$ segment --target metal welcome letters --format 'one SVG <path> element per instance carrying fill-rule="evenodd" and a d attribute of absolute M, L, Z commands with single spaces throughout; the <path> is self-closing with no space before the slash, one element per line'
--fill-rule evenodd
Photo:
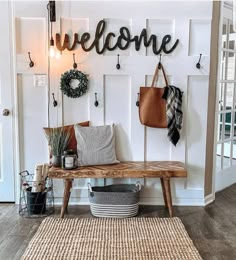
<path fill-rule="evenodd" d="M 100 54 L 104 53 L 105 50 L 112 51 L 119 47 L 120 50 L 124 50 L 128 48 L 132 42 L 134 42 L 136 51 L 139 51 L 142 41 L 145 47 L 152 45 L 153 54 L 157 55 L 161 53 L 162 51 L 167 54 L 171 53 L 177 46 L 179 42 L 178 38 L 171 48 L 167 49 L 166 45 L 171 41 L 171 36 L 166 34 L 163 38 L 159 48 L 157 46 L 157 36 L 153 34 L 148 38 L 146 29 L 143 29 L 140 34 L 140 36 L 137 35 L 133 37 L 131 36 L 128 27 L 121 27 L 119 32 L 120 34 L 117 39 L 116 43 L 112 47 L 110 41 L 110 40 L 116 36 L 115 34 L 111 32 L 106 35 L 105 40 L 102 47 L 99 42 L 103 35 L 105 30 L 106 24 L 105 20 L 101 20 L 97 25 L 94 39 L 88 47 L 88 42 L 91 38 L 90 33 L 86 32 L 82 34 L 81 38 L 79 40 L 79 35 L 75 32 L 73 42 L 71 46 L 70 45 L 69 35 L 65 34 L 63 45 L 61 42 L 61 38 L 60 34 L 56 34 L 56 45 L 58 50 L 62 51 L 66 49 L 70 51 L 74 50 L 77 44 L 80 44 L 82 48 L 85 52 L 88 52 L 95 48 L 97 53 Z"/>

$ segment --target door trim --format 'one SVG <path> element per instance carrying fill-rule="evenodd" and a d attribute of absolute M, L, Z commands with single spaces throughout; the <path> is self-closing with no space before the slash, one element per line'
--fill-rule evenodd
<path fill-rule="evenodd" d="M 11 47 L 10 58 L 10 65 L 11 63 L 10 69 L 12 73 L 12 82 L 11 87 L 12 97 L 12 117 L 13 115 L 12 122 L 12 128 L 13 150 L 13 159 L 14 181 L 14 185 L 15 203 L 17 204 L 19 203 L 20 187 L 20 181 L 18 173 L 20 172 L 20 165 L 19 142 L 19 120 L 18 113 L 19 115 L 18 102 L 17 77 L 16 70 L 16 53 L 15 30 L 15 10 L 14 1 L 9 1 L 9 30 Z"/>

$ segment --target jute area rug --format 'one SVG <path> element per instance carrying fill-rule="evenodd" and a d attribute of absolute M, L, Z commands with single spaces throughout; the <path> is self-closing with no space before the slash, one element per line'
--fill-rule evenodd
<path fill-rule="evenodd" d="M 138 218 L 120 219 L 98 218 L 64 219 L 50 218 L 46 218 L 40 226 L 21 259 L 34 260 L 50 259 L 63 260 L 79 259 L 84 260 L 88 259 L 101 260 L 134 260 L 132 259 L 145 260 L 153 259 L 162 260 L 174 259 L 183 260 L 198 260 L 202 259 L 185 229 L 184 226 L 179 218 Z"/>

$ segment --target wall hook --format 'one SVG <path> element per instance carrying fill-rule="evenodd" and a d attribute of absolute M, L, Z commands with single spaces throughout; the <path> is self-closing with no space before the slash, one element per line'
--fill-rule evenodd
<path fill-rule="evenodd" d="M 29 51 L 28 53 L 29 59 L 30 61 L 29 66 L 31 69 L 34 65 L 34 63 L 31 58 L 30 53 Z"/>
<path fill-rule="evenodd" d="M 97 99 L 97 93 L 95 93 L 95 102 L 94 103 L 95 107 L 98 107 L 99 103 Z"/>
<path fill-rule="evenodd" d="M 77 67 L 77 63 L 75 61 L 75 54 L 73 52 L 73 68 L 76 69 Z"/>
<path fill-rule="evenodd" d="M 137 93 L 137 97 L 136 106 L 139 107 L 139 103 L 141 103 L 139 101 L 139 97 L 140 93 Z"/>
<path fill-rule="evenodd" d="M 161 58 L 162 54 L 160 54 L 159 62 L 158 65 L 158 69 L 161 69 L 162 65 L 161 62 Z"/>
<path fill-rule="evenodd" d="M 57 103 L 56 99 L 55 101 L 54 93 L 52 93 L 53 99 L 53 106 L 56 107 L 58 103 Z"/>
<path fill-rule="evenodd" d="M 117 63 L 116 67 L 119 71 L 120 68 L 119 59 L 119 54 L 117 54 Z"/>
<path fill-rule="evenodd" d="M 200 54 L 199 60 L 197 64 L 196 63 L 196 68 L 199 69 L 201 68 L 201 64 L 200 63 L 202 54 Z"/>

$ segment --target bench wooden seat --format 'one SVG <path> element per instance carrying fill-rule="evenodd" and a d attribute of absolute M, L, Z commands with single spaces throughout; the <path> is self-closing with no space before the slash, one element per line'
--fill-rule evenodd
<path fill-rule="evenodd" d="M 170 183 L 170 178 L 187 177 L 187 171 L 185 166 L 182 162 L 174 161 L 153 161 L 145 162 L 134 161 L 130 162 L 122 162 L 118 164 L 110 165 L 86 166 L 82 166 L 72 170 L 66 170 L 59 168 L 51 167 L 48 174 L 49 178 L 64 179 L 65 183 L 63 203 L 61 211 L 61 218 L 63 218 L 66 209 L 68 205 L 70 195 L 70 191 L 72 187 L 73 180 L 76 178 L 160 178 L 162 187 L 163 194 L 165 205 L 168 208 L 170 217 L 173 215 L 172 210 L 172 203 Z"/>

